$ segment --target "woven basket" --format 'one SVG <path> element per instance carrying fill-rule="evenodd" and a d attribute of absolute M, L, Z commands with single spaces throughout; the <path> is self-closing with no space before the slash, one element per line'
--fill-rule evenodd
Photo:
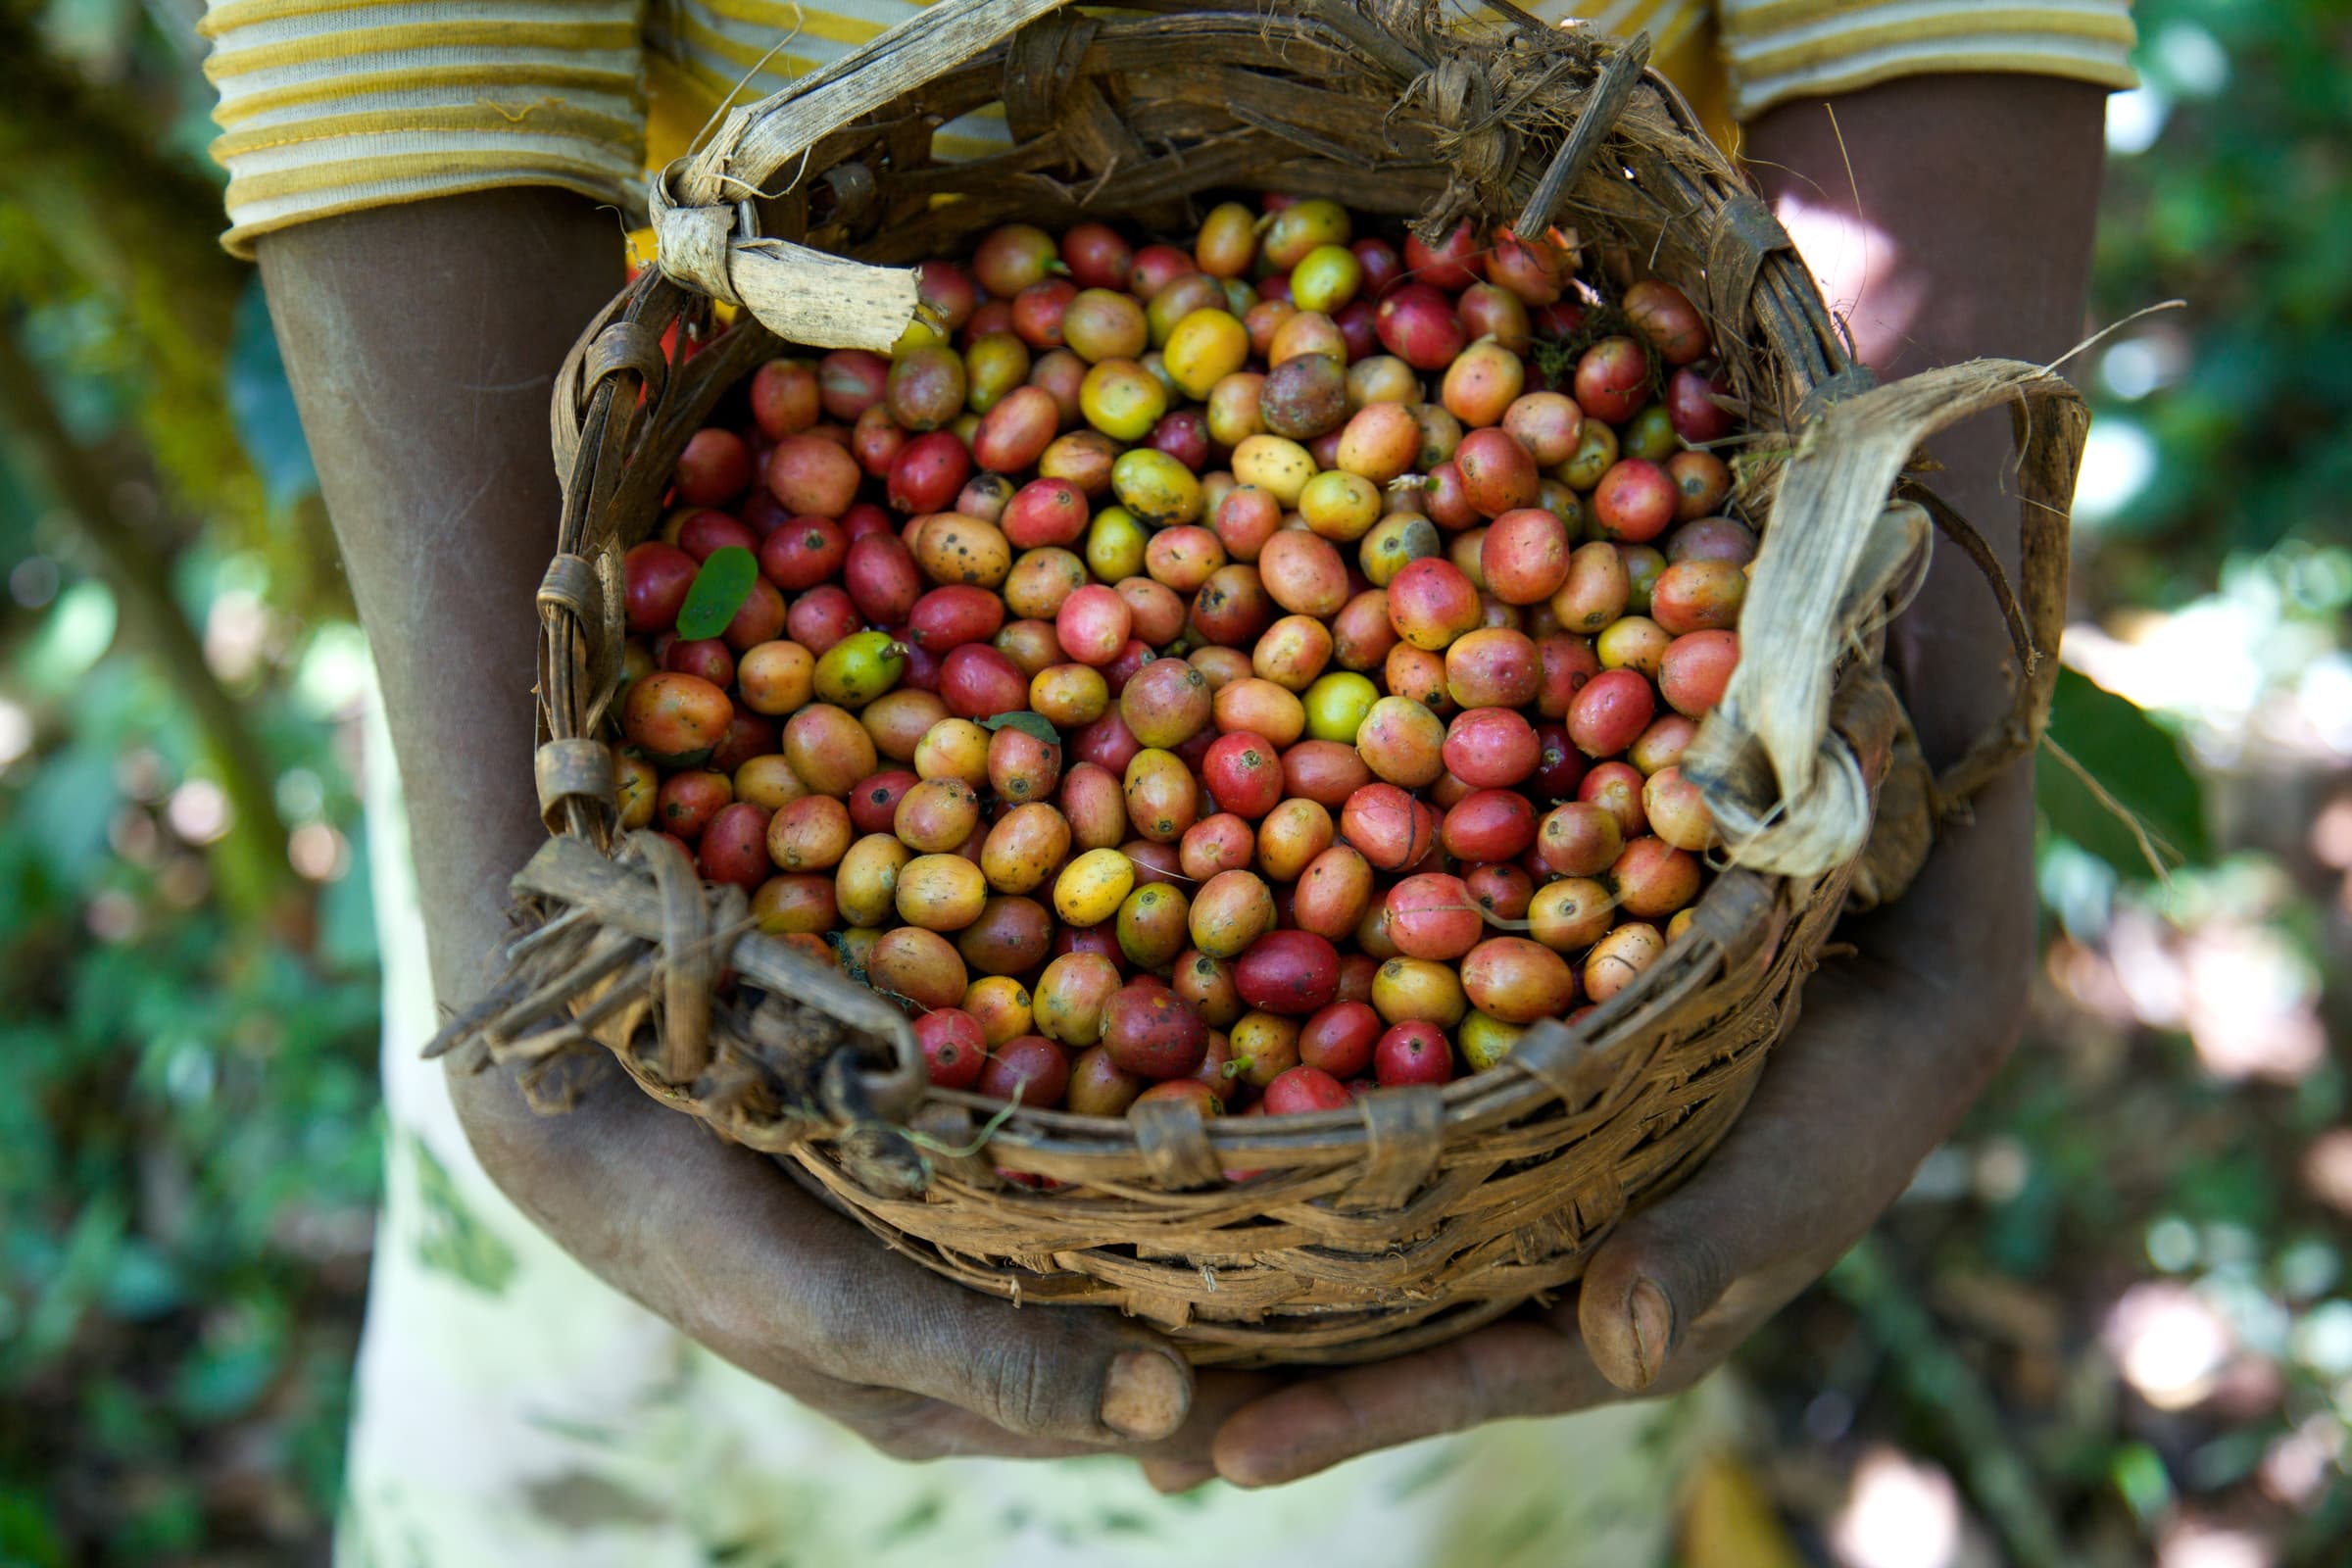
<path fill-rule="evenodd" d="M 1936 818 L 2036 742 L 2055 668 L 2068 510 L 2086 416 L 2067 384 L 2031 365 L 1982 361 L 1874 390 L 1778 224 L 1671 88 L 1644 70 L 1646 40 L 1620 49 L 1518 17 L 1444 27 L 1421 0 L 1239 0 L 1081 15 L 1053 0 L 945 0 L 832 68 L 739 111 L 654 193 L 662 261 L 592 320 L 560 376 L 552 418 L 564 498 L 559 551 L 541 587 L 537 787 L 552 840 L 514 882 L 523 926 L 506 981 L 434 1043 L 519 1069 L 543 1102 L 561 1103 L 569 1061 L 609 1051 L 648 1093 L 743 1145 L 776 1153 L 894 1248 L 972 1287 L 1016 1300 L 1109 1304 L 1163 1326 L 1200 1362 L 1359 1361 L 1440 1342 L 1570 1282 L 1627 1208 L 1683 1179 L 1734 1123 L 1840 910 L 1895 897 L 1924 858 Z M 1741 468 L 1749 514 L 1770 518 L 1743 618 L 1740 671 L 1687 760 L 1732 845 L 1690 928 L 1636 984 L 1576 1025 L 1538 1024 L 1499 1066 L 1450 1084 L 1370 1094 L 1343 1112 L 1204 1122 L 1190 1104 L 1147 1103 L 1132 1120 L 1030 1110 L 932 1088 L 896 1005 L 752 927 L 740 890 L 706 886 L 672 843 L 614 831 L 613 700 L 623 665 L 619 554 L 655 529 L 674 459 L 725 391 L 781 346 L 890 348 L 914 313 L 913 260 L 960 251 L 999 221 L 1114 218 L 1144 231 L 1175 232 L 1205 193 L 1260 188 L 1314 194 L 1441 233 L 1464 216 L 1539 233 L 1553 222 L 1678 284 L 1706 314 L 1756 438 Z M 1987 567 L 2017 647 L 2010 719 L 1940 778 L 1924 768 L 1880 664 L 1880 626 L 1923 567 L 1933 524 Z M 2016 412 L 2027 563 L 2014 595 L 1980 540 L 1919 484 L 1918 440 L 1950 419 L 2006 403 Z M 1001 100 L 1013 147 L 975 164 L 932 163 L 935 125 Z M 1067 1184 L 1048 1191 L 1003 1179 L 1006 1168 Z M 713 336 L 712 299 L 746 308 Z"/>

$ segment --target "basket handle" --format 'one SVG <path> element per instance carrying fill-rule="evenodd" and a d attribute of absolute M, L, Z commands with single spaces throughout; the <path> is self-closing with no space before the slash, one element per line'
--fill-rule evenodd
<path fill-rule="evenodd" d="M 787 342 L 817 348 L 891 350 L 915 318 L 918 302 L 915 270 L 858 263 L 759 233 L 754 198 L 768 194 L 769 179 L 794 165 L 822 138 L 1002 40 L 1069 0 L 942 0 L 858 48 L 755 103 L 731 109 L 708 146 L 668 167 L 648 191 L 661 269 L 666 275 L 710 297 L 747 308 L 760 322 Z"/>
<path fill-rule="evenodd" d="M 1829 722 L 1836 667 L 1848 641 L 1864 636 L 1925 543 L 1932 523 L 1942 525 L 1985 568 L 2007 614 L 2018 659 L 2009 712 L 1936 783 L 1940 805 L 1959 801 L 2037 744 L 2057 676 L 2071 503 L 2089 415 L 2079 393 L 2054 371 L 2022 361 L 1979 360 L 1925 372 L 1832 403 L 1799 428 L 1764 532 L 1740 628 L 1741 656 L 1720 706 L 1706 718 L 1683 764 L 1716 815 L 1736 863 L 1790 876 L 1822 875 L 1860 855 L 1873 829 L 1870 793 L 1858 762 Z M 2005 404 L 2012 408 L 2024 550 L 2022 591 L 2013 599 L 1990 555 L 1939 503 L 1889 502 L 1922 439 L 1961 419 Z"/>

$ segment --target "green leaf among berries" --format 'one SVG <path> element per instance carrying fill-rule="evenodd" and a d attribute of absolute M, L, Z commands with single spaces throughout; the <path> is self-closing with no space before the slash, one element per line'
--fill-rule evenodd
<path fill-rule="evenodd" d="M 724 546 L 712 552 L 698 571 L 676 620 L 679 638 L 698 641 L 720 636 L 748 600 L 759 578 L 758 561 L 750 551 L 739 546 Z"/>
<path fill-rule="evenodd" d="M 981 721 L 984 728 L 995 730 L 1009 727 L 1016 729 L 1046 744 L 1058 746 L 1060 741 L 1059 733 L 1051 722 L 1041 714 L 1028 710 L 1017 710 L 998 715 Z"/>

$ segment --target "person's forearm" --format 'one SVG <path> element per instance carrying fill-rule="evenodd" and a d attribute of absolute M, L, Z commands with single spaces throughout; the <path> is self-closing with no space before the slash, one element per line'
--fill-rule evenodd
<path fill-rule="evenodd" d="M 1885 379 L 1985 355 L 2050 363 L 2081 339 L 2101 172 L 2104 89 L 2083 83 L 2028 75 L 1958 75 L 1905 79 L 1835 98 L 1783 104 L 1751 125 L 1746 154 L 1833 306 L 1845 315 L 1862 358 Z M 1929 584 L 1893 633 L 1905 698 L 1931 760 L 1948 763 L 2005 710 L 2009 646 L 1992 599 L 1972 563 L 1939 542 Z M 1958 425 L 1929 443 L 1945 469 L 1931 482 L 1980 530 L 2014 574 L 2020 528 L 2018 504 L 2007 480 L 2012 446 L 2007 414 L 1998 412 Z"/>
<path fill-rule="evenodd" d="M 264 237 L 257 247 L 270 305 L 359 612 L 374 654 L 407 799 L 436 987 L 445 1003 L 466 1002 L 493 976 L 497 957 L 482 939 L 502 929 L 507 880 L 542 838 L 529 781 L 536 625 L 531 597 L 553 550 L 559 495 L 547 439 L 552 377 L 581 327 L 622 282 L 621 254 L 611 216 L 571 193 L 527 188 L 434 200 L 321 220 Z"/>
<path fill-rule="evenodd" d="M 514 189 L 396 206 L 309 223 L 265 237 L 256 248 L 268 297 L 357 607 L 373 655 L 403 788 L 435 990 L 445 1007 L 463 1007 L 498 978 L 512 875 L 544 840 L 530 772 L 537 626 L 532 596 L 553 552 L 561 494 L 548 442 L 548 400 L 564 353 L 623 277 L 612 220 L 584 198 L 552 189 Z M 481 1158 L 503 1184 L 562 1141 L 500 1076 L 454 1072 L 451 1087 Z"/>

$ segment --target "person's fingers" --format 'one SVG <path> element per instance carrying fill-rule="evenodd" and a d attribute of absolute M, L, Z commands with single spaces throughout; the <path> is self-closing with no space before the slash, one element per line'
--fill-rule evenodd
<path fill-rule="evenodd" d="M 1677 1194 L 1622 1226 L 1596 1253 L 1581 1285 L 1576 1309 L 1578 1329 L 1593 1366 L 1616 1388 L 1632 1394 L 1671 1392 L 1702 1376 L 1740 1337 L 1791 1298 L 1827 1266 L 1804 1249 L 1820 1239 L 1810 1234 L 1790 1238 L 1780 1229 L 1734 1232 L 1704 1207 L 1705 1196 Z"/>
<path fill-rule="evenodd" d="M 911 1462 L 970 1456 L 1051 1458 L 1102 1453 L 1102 1445 L 1010 1432 L 983 1416 L 942 1400 L 890 1388 L 851 1384 L 797 1365 L 779 1369 L 778 1383 L 794 1397 L 846 1426 L 887 1455 Z M 1208 1458 L 1212 1440 L 1228 1414 L 1281 1386 L 1274 1374 L 1214 1369 L 1196 1375 L 1196 1394 L 1187 1421 L 1179 1431 L 1157 1442 L 1121 1445 L 1152 1472 L 1157 1466 L 1171 1476 L 1198 1470 L 1199 1475 L 1173 1490 L 1184 1490 L 1215 1474 Z"/>
<path fill-rule="evenodd" d="M 1168 1439 L 1138 1449 L 1142 1457 L 1156 1460 L 1210 1461 L 1213 1441 L 1231 1415 L 1297 1383 L 1298 1374 L 1296 1369 L 1278 1372 L 1208 1368 L 1195 1372 L 1196 1388 L 1191 1411 L 1184 1428 Z"/>
<path fill-rule="evenodd" d="M 940 1400 L 922 1398 L 915 1409 L 888 1423 L 849 1423 L 879 1450 L 911 1463 L 968 1457 L 1047 1459 L 1101 1455 L 1102 1445 L 1012 1432 L 976 1413 Z"/>
<path fill-rule="evenodd" d="M 1140 1462 L 1148 1483 L 1162 1495 L 1173 1495 L 1188 1492 L 1217 1478 L 1217 1470 L 1212 1462 L 1170 1459 L 1166 1460 L 1148 1458 Z"/>
<path fill-rule="evenodd" d="M 909 1462 L 925 1462 L 952 1457 L 1054 1458 L 1101 1453 L 1100 1446 L 1013 1433 L 972 1412 L 937 1399 L 899 1391 L 858 1388 L 829 1379 L 815 1378 L 786 1391 L 803 1403 L 840 1423 L 886 1456 Z"/>
<path fill-rule="evenodd" d="M 808 1208 L 791 1243 L 794 1342 L 817 1368 L 842 1379 L 907 1390 L 960 1406 L 1014 1434 L 1106 1446 L 1164 1440 L 1182 1429 L 1193 1400 L 1193 1374 L 1181 1355 L 1160 1337 L 1104 1309 L 1016 1305 L 976 1293 L 902 1259 L 880 1254 L 864 1229 L 803 1199 Z"/>
<path fill-rule="evenodd" d="M 1236 1411 L 1217 1434 L 1212 1454 L 1220 1476 L 1238 1486 L 1259 1487 L 1297 1480 L 1360 1454 L 1494 1419 L 1558 1413 L 1606 1400 L 1615 1396 L 1572 1337 L 1544 1321 L 1512 1321 L 1489 1327 L 1448 1344 L 1383 1363 L 1342 1370 L 1294 1385 Z"/>
<path fill-rule="evenodd" d="M 764 1155 L 713 1141 L 705 1130 L 622 1084 L 601 1084 L 565 1118 L 539 1118 L 485 1073 L 466 1089 L 468 1129 L 502 1186 L 585 1263 L 722 1355 L 783 1387 L 797 1365 L 845 1382 L 903 1390 L 954 1403 L 1018 1435 L 1109 1446 L 1164 1439 L 1182 1428 L 1194 1390 L 1190 1368 L 1163 1339 L 1106 1309 L 1017 1305 L 973 1292 L 879 1246 L 871 1233 L 804 1193 Z"/>
<path fill-rule="evenodd" d="M 1577 1325 L 1593 1364 L 1617 1387 L 1634 1393 L 1660 1388 L 1670 1362 L 1697 1354 L 1693 1331 L 1739 1282 L 1762 1273 L 1795 1272 L 1794 1293 L 1878 1213 L 1886 1199 L 1861 1183 L 1862 1166 L 1878 1158 L 1867 1132 L 1849 1125 L 1850 1099 L 1858 1083 L 1870 1082 L 1841 1029 L 1830 1018 L 1811 1014 L 1784 1056 L 1776 1054 L 1754 1100 L 1721 1145 L 1687 1184 L 1623 1221 L 1591 1260 L 1578 1290 Z M 1827 992 L 1837 981 L 1826 973 L 1818 983 Z"/>

